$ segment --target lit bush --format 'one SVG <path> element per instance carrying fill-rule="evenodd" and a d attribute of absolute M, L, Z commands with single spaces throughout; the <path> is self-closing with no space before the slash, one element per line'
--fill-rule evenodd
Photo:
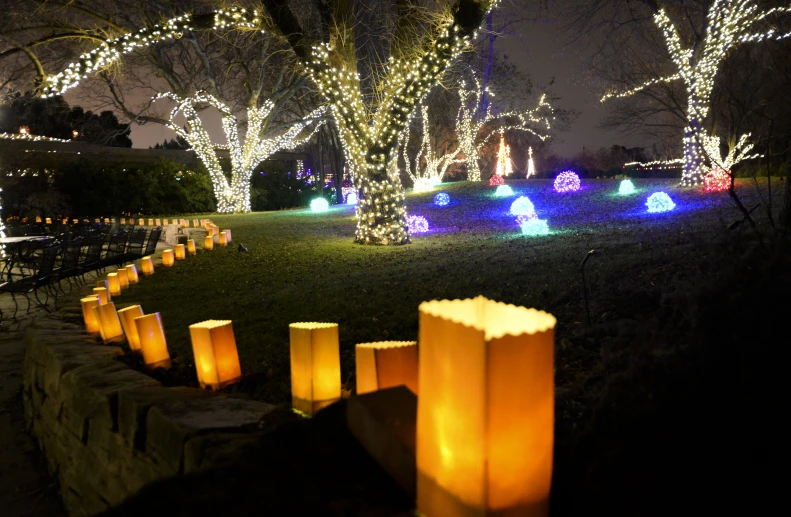
<path fill-rule="evenodd" d="M 660 213 L 670 211 L 675 208 L 675 204 L 669 196 L 669 195 L 664 192 L 655 192 L 649 196 L 646 203 L 649 213 Z"/>
<path fill-rule="evenodd" d="M 329 208 L 329 204 L 327 200 L 323 198 L 316 198 L 311 201 L 310 206 L 312 212 L 326 212 Z"/>

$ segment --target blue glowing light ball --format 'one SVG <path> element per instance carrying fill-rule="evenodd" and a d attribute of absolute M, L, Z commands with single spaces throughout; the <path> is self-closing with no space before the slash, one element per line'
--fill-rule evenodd
<path fill-rule="evenodd" d="M 329 207 L 329 204 L 327 200 L 323 198 L 316 198 L 311 201 L 310 205 L 311 211 L 315 213 L 328 211 Z"/>
<path fill-rule="evenodd" d="M 536 212 L 533 204 L 530 199 L 526 196 L 520 196 L 513 202 L 510 208 L 510 214 L 518 216 L 531 214 Z"/>
<path fill-rule="evenodd" d="M 514 195 L 514 193 L 512 189 L 509 185 L 504 185 L 504 184 L 498 186 L 495 192 L 495 196 L 498 197 L 509 197 L 513 195 Z"/>
<path fill-rule="evenodd" d="M 572 171 L 568 170 L 560 173 L 556 178 L 554 182 L 554 188 L 556 192 L 561 193 L 576 191 L 580 189 L 580 180 L 578 175 Z"/>
<path fill-rule="evenodd" d="M 549 230 L 547 220 L 541 220 L 536 218 L 532 218 L 524 221 L 520 223 L 521 230 L 523 235 L 533 236 L 540 235 L 545 235 L 549 234 Z"/>
<path fill-rule="evenodd" d="M 345 202 L 346 204 L 355 205 L 357 204 L 358 200 L 357 193 L 355 192 L 350 192 L 346 194 Z"/>
<path fill-rule="evenodd" d="M 448 194 L 446 193 L 439 193 L 435 196 L 434 200 L 434 204 L 438 206 L 446 206 L 450 203 L 450 198 Z"/>
<path fill-rule="evenodd" d="M 646 204 L 649 213 L 658 213 L 670 211 L 674 209 L 676 205 L 669 196 L 669 195 L 662 191 L 651 194 L 647 200 Z"/>
<path fill-rule="evenodd" d="M 413 234 L 418 233 L 423 233 L 428 232 L 429 228 L 428 221 L 422 216 L 417 215 L 407 216 L 407 226 L 409 233 Z"/>
<path fill-rule="evenodd" d="M 633 183 L 630 179 L 625 179 L 621 181 L 619 188 L 619 195 L 629 195 L 634 194 L 636 190 Z"/>

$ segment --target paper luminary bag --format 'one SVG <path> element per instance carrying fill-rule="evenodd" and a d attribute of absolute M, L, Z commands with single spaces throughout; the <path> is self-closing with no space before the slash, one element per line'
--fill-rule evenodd
<path fill-rule="evenodd" d="M 356 390 L 358 395 L 396 386 L 404 385 L 417 395 L 418 391 L 418 354 L 417 343 L 413 341 L 386 341 L 357 344 L 355 348 Z"/>
<path fill-rule="evenodd" d="M 554 317 L 544 312 L 500 303 L 479 296 L 475 299 L 425 302 L 419 306 L 419 390 L 417 424 L 417 509 L 425 515 L 447 517 L 485 515 L 543 517 L 547 516 L 552 472 L 554 409 Z"/>
<path fill-rule="evenodd" d="M 334 323 L 301 322 L 290 324 L 290 351 L 292 398 L 292 406 L 299 411 L 311 415 L 341 398 L 340 360 L 338 330 L 338 325 Z"/>
<path fill-rule="evenodd" d="M 198 323 L 189 326 L 198 380 L 202 388 L 208 387 L 218 390 L 239 380 L 242 375 L 232 324 L 229 320 L 209 320 Z"/>

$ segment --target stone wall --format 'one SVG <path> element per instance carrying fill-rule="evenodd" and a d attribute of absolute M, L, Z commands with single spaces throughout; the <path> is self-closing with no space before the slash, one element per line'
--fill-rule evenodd
<path fill-rule="evenodd" d="M 43 318 L 25 335 L 26 351 L 23 367 L 23 394 L 26 424 L 40 445 L 52 474 L 57 477 L 65 506 L 71 516 L 93 515 L 119 503 L 146 485 L 160 479 L 209 468 L 231 458 L 261 433 L 265 416 L 275 408 L 263 403 L 232 398 L 207 391 L 182 387 L 170 388 L 162 386 L 152 378 L 127 366 L 115 357 L 123 353 L 120 347 L 103 345 L 95 339 L 85 335 L 80 325 L 71 322 L 79 319 L 78 308 Z"/>

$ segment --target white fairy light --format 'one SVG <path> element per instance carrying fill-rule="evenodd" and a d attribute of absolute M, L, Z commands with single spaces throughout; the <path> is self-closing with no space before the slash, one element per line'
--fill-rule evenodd
<path fill-rule="evenodd" d="M 532 147 L 528 147 L 528 162 L 527 166 L 526 179 L 536 174 L 535 166 L 533 158 L 533 152 Z"/>
<path fill-rule="evenodd" d="M 250 197 L 250 182 L 256 166 L 280 149 L 292 148 L 310 139 L 322 122 L 316 123 L 312 131 L 304 131 L 306 127 L 324 114 L 325 108 L 319 108 L 302 120 L 294 123 L 284 133 L 273 137 L 265 132 L 265 121 L 274 108 L 274 103 L 268 99 L 261 107 L 248 109 L 248 122 L 244 145 L 239 143 L 239 125 L 230 108 L 208 93 L 199 92 L 187 98 L 182 98 L 170 92 L 157 95 L 154 100 L 166 98 L 175 102 L 176 106 L 171 112 L 167 126 L 187 141 L 209 171 L 212 180 L 218 212 L 251 212 Z M 195 107 L 201 104 L 214 106 L 222 115 L 222 126 L 228 143 L 226 147 L 230 153 L 232 171 L 230 185 L 221 167 L 215 151 L 219 146 L 213 145 Z M 174 121 L 178 113 L 183 113 L 187 120 L 187 129 Z"/>
<path fill-rule="evenodd" d="M 61 139 L 52 137 L 33 135 L 29 133 L 0 133 L 0 139 L 7 140 L 14 140 L 35 142 L 42 141 L 48 141 L 62 143 L 69 143 L 73 141 L 71 140 Z"/>
<path fill-rule="evenodd" d="M 723 61 L 734 47 L 742 43 L 757 42 L 772 39 L 776 40 L 788 38 L 791 33 L 782 33 L 773 28 L 762 32 L 752 33 L 756 24 L 773 15 L 791 13 L 791 7 L 779 7 L 757 12 L 758 7 L 753 0 L 714 0 L 707 15 L 706 31 L 702 47 L 684 47 L 677 29 L 664 11 L 660 10 L 654 17 L 654 21 L 662 31 L 669 54 L 678 72 L 670 76 L 653 79 L 630 90 L 604 95 L 601 100 L 626 97 L 654 85 L 680 79 L 684 82 L 687 93 L 687 125 L 684 131 L 684 168 L 682 181 L 685 186 L 701 185 L 709 167 L 703 163 L 707 153 L 711 157 L 720 158 L 718 138 L 705 134 L 703 125 L 710 108 L 715 77 Z M 714 146 L 712 139 L 716 140 L 717 153 L 706 152 L 705 146 Z M 741 159 L 749 159 L 745 153 Z"/>
<path fill-rule="evenodd" d="M 433 149 L 430 140 L 430 124 L 428 116 L 428 106 L 420 104 L 421 121 L 423 136 L 420 149 L 414 160 L 410 159 L 407 151 L 409 136 L 409 124 L 405 128 L 402 140 L 402 150 L 407 172 L 413 182 L 416 191 L 420 190 L 419 183 L 428 185 L 429 191 L 435 183 L 440 183 L 451 164 L 455 163 L 454 157 L 458 154 L 458 148 L 440 155 Z"/>
<path fill-rule="evenodd" d="M 42 96 L 47 97 L 62 94 L 69 89 L 77 86 L 82 79 L 119 61 L 121 57 L 134 51 L 164 41 L 181 38 L 185 32 L 199 28 L 192 14 L 183 14 L 164 23 L 116 38 L 105 40 L 104 46 L 83 54 L 63 71 L 56 75 L 45 78 Z M 234 28 L 261 30 L 262 19 L 257 10 L 248 10 L 241 8 L 233 8 L 225 10 L 213 11 L 212 29 Z"/>
<path fill-rule="evenodd" d="M 459 89 L 461 103 L 456 124 L 456 131 L 460 149 L 466 157 L 461 162 L 467 161 L 468 181 L 481 181 L 481 173 L 478 163 L 480 152 L 489 139 L 497 133 L 510 130 L 527 131 L 543 141 L 549 137 L 548 133 L 539 132 L 533 127 L 540 127 L 542 131 L 549 132 L 552 109 L 546 99 L 546 95 L 542 95 L 536 107 L 519 112 L 508 112 L 497 114 L 487 113 L 483 116 L 478 115 L 478 109 L 483 94 L 483 90 L 478 79 L 474 76 L 472 87 L 468 89 L 466 83 L 462 83 Z M 495 120 L 515 119 L 513 124 L 494 127 L 486 134 L 485 127 L 490 127 Z M 486 91 L 489 96 L 494 96 L 487 87 Z"/>
<path fill-rule="evenodd" d="M 447 12 L 430 44 L 414 59 L 400 59 L 390 58 L 387 78 L 388 93 L 377 108 L 369 112 L 363 104 L 358 71 L 345 68 L 345 60 L 333 58 L 333 48 L 327 42 L 313 46 L 311 59 L 305 65 L 317 88 L 331 107 L 347 161 L 360 195 L 356 208 L 357 223 L 356 242 L 371 244 L 403 244 L 409 242 L 404 195 L 397 168 L 398 146 L 409 116 L 417 104 L 436 83 L 448 64 L 458 56 L 469 44 L 471 37 Z M 487 3 L 487 11 L 497 4 L 495 0 Z"/>

